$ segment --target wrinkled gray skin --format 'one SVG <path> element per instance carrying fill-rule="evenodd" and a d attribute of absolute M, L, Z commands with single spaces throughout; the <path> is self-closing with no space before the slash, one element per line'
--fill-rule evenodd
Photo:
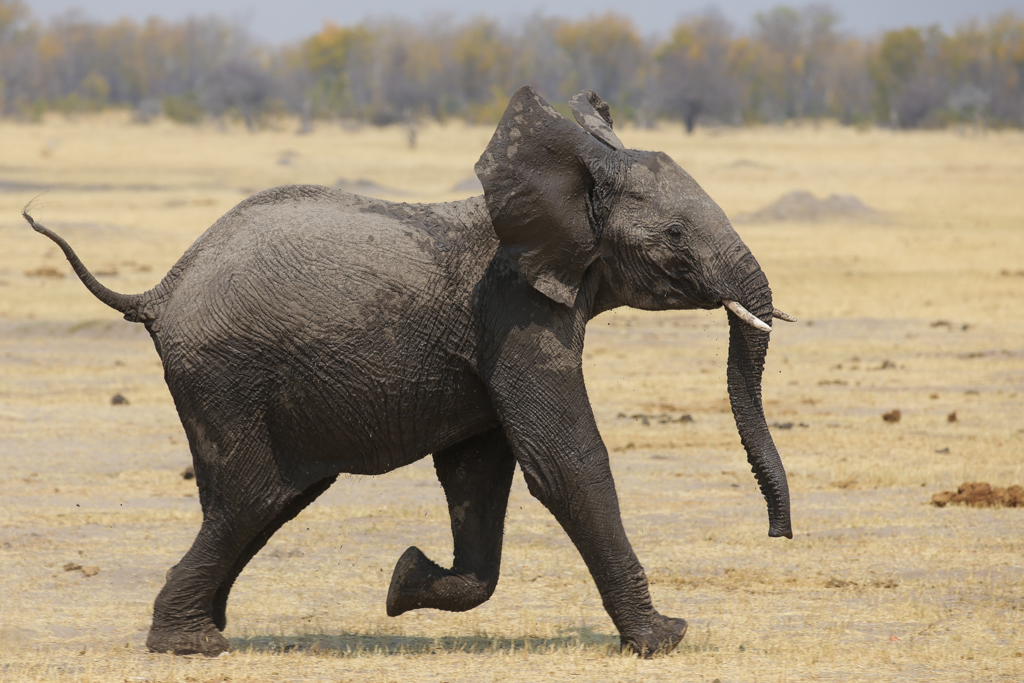
<path fill-rule="evenodd" d="M 672 650 L 686 631 L 686 621 L 661 616 L 652 605 L 645 574 L 624 532 L 608 458 L 588 400 L 580 363 L 587 321 L 602 312 L 625 305 L 648 310 L 718 308 L 724 299 L 734 299 L 767 324 L 774 308 L 766 277 L 723 213 L 689 175 L 664 154 L 621 149 L 603 101 L 586 91 L 573 100 L 582 128 L 559 115 L 530 88 L 522 88 L 513 98 L 477 168 L 486 196 L 446 204 L 398 205 L 316 186 L 279 187 L 260 193 L 236 206 L 199 238 L 155 289 L 135 296 L 115 293 L 95 281 L 64 241 L 26 215 L 34 227 L 59 243 L 90 292 L 150 331 L 191 447 L 204 520 L 192 547 L 172 570 L 156 601 L 148 645 L 153 651 L 214 655 L 227 650 L 225 608 L 232 582 L 273 533 L 329 487 L 339 473 L 381 474 L 431 455 L 448 502 L 454 539 L 454 564 L 442 569 L 412 546 L 398 559 L 387 600 L 389 616 L 424 607 L 468 611 L 490 598 L 498 580 L 504 519 L 514 466 L 519 463 L 531 492 L 558 520 L 584 558 L 625 647 L 645 655 Z M 730 314 L 728 386 L 738 430 L 769 509 L 769 535 L 791 537 L 786 477 L 763 416 L 759 387 L 769 337 Z"/>

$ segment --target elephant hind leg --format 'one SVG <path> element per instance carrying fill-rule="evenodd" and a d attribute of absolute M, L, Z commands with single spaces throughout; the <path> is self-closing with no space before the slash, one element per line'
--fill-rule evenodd
<path fill-rule="evenodd" d="M 330 487 L 338 476 L 334 475 L 321 480 L 307 488 L 299 495 L 286 504 L 277 515 L 258 533 L 249 542 L 235 561 L 230 571 L 221 583 L 214 596 L 212 607 L 212 619 L 217 629 L 223 631 L 226 626 L 226 607 L 229 594 L 234 582 L 247 564 L 282 526 L 293 519 L 304 509 Z"/>
<path fill-rule="evenodd" d="M 501 429 L 494 429 L 469 439 L 434 455 L 435 468 L 447 498 L 454 544 L 454 561 L 451 569 L 442 568 L 428 558 L 415 546 L 406 550 L 396 564 L 387 599 L 388 616 L 397 616 L 412 609 L 431 608 L 457 612 L 472 609 L 490 598 L 498 582 L 506 510 L 515 464 L 513 453 Z"/>
<path fill-rule="evenodd" d="M 156 600 L 147 645 L 151 651 L 215 656 L 231 648 L 219 631 L 224 625 L 224 608 L 231 585 L 244 566 L 275 531 L 327 488 L 333 480 L 328 478 L 301 488 L 286 480 L 277 472 L 267 432 L 259 427 L 239 439 L 226 429 L 224 438 L 215 443 L 193 422 L 183 420 L 196 461 L 203 515 L 202 525 L 190 549 L 168 574 L 167 581 Z"/>

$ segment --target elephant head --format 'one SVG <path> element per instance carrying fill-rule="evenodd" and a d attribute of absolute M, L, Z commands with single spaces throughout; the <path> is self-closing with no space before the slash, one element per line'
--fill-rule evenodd
<path fill-rule="evenodd" d="M 685 171 L 664 153 L 626 149 L 613 131 L 607 103 L 590 90 L 574 96 L 570 105 L 579 126 L 559 114 L 529 86 L 516 91 L 476 169 L 485 191 L 485 202 L 500 243 L 532 286 L 559 305 L 574 307 L 586 273 L 592 270 L 600 279 L 590 315 L 622 305 L 649 310 L 727 308 L 730 326 L 728 389 L 738 432 L 769 510 L 769 535 L 792 537 L 786 476 L 763 414 L 760 388 L 772 317 L 792 318 L 774 309 L 767 278 L 720 208 Z"/>

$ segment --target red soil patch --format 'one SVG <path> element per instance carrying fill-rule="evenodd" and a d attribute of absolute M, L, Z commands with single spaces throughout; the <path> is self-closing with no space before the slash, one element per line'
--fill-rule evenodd
<path fill-rule="evenodd" d="M 932 498 L 932 504 L 938 507 L 944 507 L 949 504 L 962 504 L 977 507 L 1024 507 L 1024 487 L 1014 485 L 1007 488 L 993 487 L 989 484 L 984 482 L 976 482 L 972 483 L 964 482 L 956 492 L 946 491 L 935 494 Z"/>

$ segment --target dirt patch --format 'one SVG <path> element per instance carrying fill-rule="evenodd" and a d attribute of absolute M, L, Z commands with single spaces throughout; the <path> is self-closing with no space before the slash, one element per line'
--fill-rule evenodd
<path fill-rule="evenodd" d="M 892 589 L 899 587 L 899 582 L 893 579 L 875 579 L 870 581 L 860 582 L 853 580 L 846 580 L 832 577 L 823 585 L 827 588 L 837 588 L 858 587 L 862 585 L 878 588 Z"/>
<path fill-rule="evenodd" d="M 86 577 L 91 577 L 97 575 L 100 571 L 99 567 L 92 565 L 84 566 L 73 562 L 69 562 L 62 566 L 65 572 L 79 571 Z"/>
<path fill-rule="evenodd" d="M 944 507 L 950 504 L 960 504 L 975 507 L 1024 507 L 1024 487 L 1013 485 L 1006 488 L 992 486 L 985 482 L 966 482 L 959 486 L 956 492 L 950 491 L 944 491 L 933 495 L 932 504 L 938 507 Z"/>
<path fill-rule="evenodd" d="M 51 266 L 42 266 L 34 269 L 25 271 L 25 275 L 29 277 L 56 278 L 64 278 L 64 273 Z"/>
<path fill-rule="evenodd" d="M 743 214 L 736 219 L 744 221 L 757 222 L 800 221 L 810 222 L 841 219 L 876 220 L 881 219 L 881 214 L 867 205 L 853 194 L 833 194 L 824 199 L 819 199 L 809 192 L 802 190 L 795 190 L 784 195 L 775 202 L 751 214 Z"/>
<path fill-rule="evenodd" d="M 16 193 L 66 191 L 94 192 L 117 191 L 137 192 L 166 190 L 165 186 L 160 185 L 140 184 L 129 183 L 123 184 L 99 183 L 80 183 L 82 184 L 55 182 L 26 182 L 4 179 L 0 179 L 0 193 Z"/>
<path fill-rule="evenodd" d="M 795 423 L 791 421 L 783 422 L 777 422 L 772 422 L 770 426 L 774 428 L 786 430 L 792 429 L 795 426 L 802 428 L 809 428 L 810 425 L 804 422 Z"/>
<path fill-rule="evenodd" d="M 634 414 L 618 413 L 617 418 L 621 420 L 633 420 L 641 423 L 645 426 L 649 426 L 653 423 L 661 424 L 678 423 L 686 423 L 693 422 L 693 417 L 689 414 L 684 414 L 676 416 L 667 413 L 655 414 L 638 413 Z"/>

